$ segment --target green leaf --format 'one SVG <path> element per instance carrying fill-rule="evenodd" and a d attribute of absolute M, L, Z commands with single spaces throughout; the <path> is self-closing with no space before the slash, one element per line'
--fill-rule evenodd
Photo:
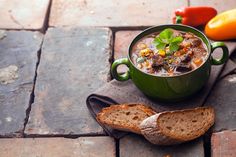
<path fill-rule="evenodd" d="M 161 43 L 162 43 L 162 42 L 159 37 L 155 37 L 157 38 L 154 38 L 153 42 L 155 45 Z"/>
<path fill-rule="evenodd" d="M 174 42 L 176 43 L 170 43 L 169 48 L 169 49 L 171 53 L 178 50 L 179 48 L 179 47 L 178 43 Z"/>
<path fill-rule="evenodd" d="M 156 47 L 158 49 L 164 49 L 166 45 L 166 44 L 162 42 L 159 38 L 155 38 L 153 42 L 153 43 Z"/>
<path fill-rule="evenodd" d="M 165 49 L 165 47 L 169 45 L 169 52 L 168 50 L 167 55 L 169 54 L 169 55 L 173 53 L 173 52 L 178 50 L 179 48 L 179 42 L 180 44 L 183 40 L 184 39 L 180 36 L 174 37 L 173 32 L 174 31 L 170 29 L 166 29 L 164 30 L 154 39 L 153 43 L 159 51 L 161 49 Z"/>
<path fill-rule="evenodd" d="M 157 45 L 156 46 L 156 47 L 158 50 L 163 49 L 167 46 L 166 45 L 165 43 L 161 43 Z"/>
<path fill-rule="evenodd" d="M 171 40 L 171 43 L 181 43 L 183 40 L 184 39 L 180 36 L 178 36 L 174 38 Z"/>
<path fill-rule="evenodd" d="M 183 40 L 184 39 L 180 36 L 176 36 L 178 37 L 173 38 L 169 46 L 170 51 L 171 53 L 178 50 L 179 48 L 179 42 L 180 44 Z"/>
<path fill-rule="evenodd" d="M 170 29 L 166 29 L 162 31 L 159 35 L 159 37 L 163 42 L 167 44 L 172 40 L 173 36 L 173 31 Z"/>

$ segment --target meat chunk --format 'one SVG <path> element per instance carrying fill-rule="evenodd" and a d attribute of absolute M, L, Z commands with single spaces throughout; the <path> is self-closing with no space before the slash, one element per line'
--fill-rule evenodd
<path fill-rule="evenodd" d="M 157 69 L 161 68 L 164 64 L 164 60 L 161 56 L 157 55 L 155 55 L 151 58 L 153 59 L 152 68 Z"/>
<path fill-rule="evenodd" d="M 176 69 L 176 71 L 181 72 L 187 72 L 192 70 L 192 68 L 190 64 L 179 64 Z"/>
<path fill-rule="evenodd" d="M 184 38 L 190 39 L 188 38 L 193 38 L 195 36 L 191 33 L 186 33 L 184 36 Z"/>
<path fill-rule="evenodd" d="M 202 41 L 198 38 L 192 38 L 191 40 L 191 44 L 193 47 L 197 47 L 202 44 L 201 43 Z"/>
<path fill-rule="evenodd" d="M 184 63 L 188 63 L 190 60 L 191 62 L 191 58 L 189 54 L 186 54 L 181 57 L 181 62 Z"/>
<path fill-rule="evenodd" d="M 153 62 L 152 67 L 153 69 L 158 70 L 165 64 L 158 64 L 157 62 Z"/>

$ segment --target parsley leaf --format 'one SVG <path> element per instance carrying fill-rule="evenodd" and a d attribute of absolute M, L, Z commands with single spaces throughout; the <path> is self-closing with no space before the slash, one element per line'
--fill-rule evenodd
<path fill-rule="evenodd" d="M 159 36 L 159 37 L 162 42 L 167 44 L 172 40 L 173 36 L 173 31 L 170 29 L 166 29 L 160 33 Z"/>
<path fill-rule="evenodd" d="M 173 32 L 171 29 L 167 29 L 163 30 L 154 40 L 153 43 L 159 51 L 160 49 L 164 50 L 168 45 L 169 47 L 169 51 L 166 53 L 169 55 L 171 55 L 173 52 L 178 50 L 179 49 L 179 45 L 183 40 L 184 39 L 180 36 L 174 37 Z"/>
<path fill-rule="evenodd" d="M 170 41 L 173 43 L 181 43 L 183 40 L 184 39 L 180 36 L 178 36 L 174 38 Z"/>
<path fill-rule="evenodd" d="M 155 38 L 153 42 L 155 45 L 157 49 L 164 49 L 166 47 L 166 43 L 163 43 L 160 38 Z"/>
<path fill-rule="evenodd" d="M 184 39 L 180 36 L 173 38 L 169 45 L 169 49 L 170 53 L 171 53 L 178 50 L 179 49 L 179 45 L 183 40 Z"/>
<path fill-rule="evenodd" d="M 179 49 L 179 45 L 175 43 L 170 43 L 169 48 L 170 53 L 171 53 L 178 50 Z"/>

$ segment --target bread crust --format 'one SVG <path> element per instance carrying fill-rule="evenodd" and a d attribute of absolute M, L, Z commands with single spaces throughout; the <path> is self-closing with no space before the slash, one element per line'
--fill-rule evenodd
<path fill-rule="evenodd" d="M 99 112 L 96 118 L 99 123 L 103 124 L 115 129 L 124 131 L 128 132 L 132 132 L 137 134 L 141 134 L 141 130 L 140 130 L 139 126 L 133 126 L 133 127 L 128 125 L 128 124 L 124 126 L 115 124 L 113 123 L 107 123 L 107 122 L 103 120 L 103 116 L 105 116 L 111 112 L 115 110 L 120 109 L 126 110 L 132 107 L 136 107 L 143 111 L 144 112 L 149 116 L 156 114 L 156 113 L 152 108 L 147 106 L 143 104 L 136 104 L 132 103 L 130 104 L 123 104 L 111 105 L 110 107 L 104 108 L 103 108 L 101 112 Z"/>
<path fill-rule="evenodd" d="M 184 110 L 170 111 L 159 113 L 148 118 L 143 121 L 140 125 L 141 134 L 149 141 L 154 144 L 161 145 L 170 145 L 179 144 L 187 141 L 192 140 L 199 137 L 205 133 L 214 123 L 214 117 L 215 119 L 214 113 L 214 109 L 210 107 L 203 107 L 199 108 L 191 109 Z M 206 127 L 201 130 L 199 134 L 190 138 L 186 138 L 184 139 L 180 137 L 164 133 L 160 127 L 159 126 L 160 120 L 159 122 L 160 117 L 166 114 L 174 114 L 177 112 L 183 112 L 181 113 L 188 112 L 194 112 L 197 110 L 206 110 L 204 109 L 208 109 L 213 113 L 212 116 L 213 121 L 210 121 Z"/>

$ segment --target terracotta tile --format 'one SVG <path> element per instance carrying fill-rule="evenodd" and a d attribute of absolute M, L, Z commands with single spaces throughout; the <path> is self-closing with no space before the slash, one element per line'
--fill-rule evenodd
<path fill-rule="evenodd" d="M 214 157 L 235 157 L 236 151 L 236 131 L 231 131 L 227 130 L 222 132 L 214 133 L 213 134 L 211 138 L 211 156 Z"/>
<path fill-rule="evenodd" d="M 114 59 L 123 58 L 123 57 L 127 57 L 129 45 L 130 45 L 132 41 L 135 37 L 136 36 L 142 31 L 140 30 L 138 31 L 119 31 L 115 33 L 115 38 L 114 55 Z"/>
<path fill-rule="evenodd" d="M 44 26 L 44 22 L 48 8 L 50 0 L 19 0 L 1 0 L 0 3 L 0 11 L 1 19 L 0 28 L 3 29 L 23 29 L 38 30 L 42 30 Z"/>
<path fill-rule="evenodd" d="M 72 0 L 68 1 L 64 0 L 53 0 L 52 7 L 50 17 L 50 26 L 66 26 L 70 25 L 91 26 L 143 26 L 158 25 L 162 24 L 171 23 L 171 18 L 174 9 L 187 5 L 187 0 L 177 1 L 179 0 L 167 0 L 163 1 L 159 0 L 131 0 L 127 1 L 113 0 Z"/>
<path fill-rule="evenodd" d="M 114 52 L 114 60 L 121 58 L 123 58 L 127 57 L 128 53 L 128 48 L 130 44 L 136 35 L 140 33 L 142 31 L 140 30 L 138 31 L 119 31 L 115 33 L 115 37 Z M 118 68 L 118 72 L 123 73 L 127 71 L 129 69 L 124 65 L 120 65 Z"/>
<path fill-rule="evenodd" d="M 234 0 L 229 0 L 225 1 L 219 0 L 190 0 L 190 5 L 193 6 L 205 6 L 203 5 L 214 7 L 218 12 L 218 13 L 222 12 L 226 10 L 233 9 L 235 9 L 236 3 L 236 1 Z"/>
<path fill-rule="evenodd" d="M 0 139 L 0 157 L 30 157 L 34 156 L 41 157 L 96 157 L 115 157 L 115 144 L 113 139 L 109 137 L 82 137 L 77 139 L 57 138 L 26 138 L 4 139 Z"/>

